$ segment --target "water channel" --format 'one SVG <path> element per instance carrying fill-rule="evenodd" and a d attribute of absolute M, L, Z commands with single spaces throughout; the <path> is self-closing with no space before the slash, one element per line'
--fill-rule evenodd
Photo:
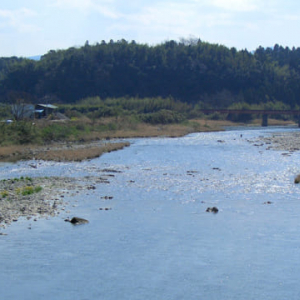
<path fill-rule="evenodd" d="M 300 154 L 282 155 L 281 151 L 266 150 L 267 145 L 254 145 L 254 141 L 273 132 L 288 130 L 282 128 L 252 129 L 237 128 L 223 132 L 192 134 L 182 138 L 166 138 L 134 139 L 130 147 L 87 162 L 69 163 L 40 162 L 37 169 L 30 168 L 30 161 L 0 166 L 0 179 L 24 176 L 99 176 L 99 170 L 110 169 L 118 171 L 108 184 L 100 184 L 86 195 L 73 196 L 66 200 L 75 205 L 70 208 L 72 214 L 88 219 L 90 224 L 75 226 L 63 221 L 63 215 L 36 222 L 21 219 L 6 229 L 7 236 L 0 236 L 0 281 L 1 299 L 62 299 L 149 300 L 158 299 L 169 300 L 230 299 L 265 300 L 300 299 L 299 277 L 300 273 L 300 187 L 294 184 L 294 178 L 300 171 Z M 113 197 L 104 204 L 112 209 L 103 212 L 99 208 L 107 195 Z M 205 212 L 208 206 L 220 209 L 217 214 Z"/>

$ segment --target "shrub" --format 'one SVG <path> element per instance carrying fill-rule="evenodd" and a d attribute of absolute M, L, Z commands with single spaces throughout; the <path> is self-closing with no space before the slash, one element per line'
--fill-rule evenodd
<path fill-rule="evenodd" d="M 154 124 L 169 124 L 182 122 L 185 118 L 182 114 L 173 111 L 165 110 L 160 110 L 160 111 L 152 113 L 144 114 L 140 116 L 141 120 L 147 123 Z"/>

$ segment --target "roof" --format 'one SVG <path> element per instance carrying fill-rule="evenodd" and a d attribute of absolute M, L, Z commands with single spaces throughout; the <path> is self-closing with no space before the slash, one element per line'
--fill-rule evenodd
<path fill-rule="evenodd" d="M 38 104 L 38 106 L 46 108 L 56 109 L 59 107 L 49 104 Z"/>

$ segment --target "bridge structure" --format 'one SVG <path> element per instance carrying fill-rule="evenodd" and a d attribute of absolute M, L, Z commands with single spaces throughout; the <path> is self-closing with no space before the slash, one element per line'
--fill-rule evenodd
<path fill-rule="evenodd" d="M 229 114 L 248 114 L 261 115 L 262 117 L 262 126 L 268 126 L 268 117 L 271 115 L 290 115 L 297 116 L 298 118 L 298 127 L 300 127 L 300 110 L 249 110 L 229 109 L 201 109 L 200 111 L 206 114 L 214 113 Z"/>

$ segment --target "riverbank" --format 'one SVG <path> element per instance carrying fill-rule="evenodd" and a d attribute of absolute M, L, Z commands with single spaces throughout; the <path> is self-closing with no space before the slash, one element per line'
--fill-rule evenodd
<path fill-rule="evenodd" d="M 44 146 L 31 144 L 25 145 L 15 145 L 0 147 L 0 162 L 14 162 L 22 160 L 41 160 L 64 161 L 79 161 L 91 159 L 98 157 L 105 153 L 122 149 L 130 145 L 130 142 L 115 142 L 119 139 L 157 137 L 180 137 L 195 132 L 202 132 L 223 131 L 224 127 L 237 126 L 246 126 L 250 125 L 259 126 L 261 121 L 260 119 L 255 120 L 250 124 L 235 123 L 230 121 L 222 120 L 216 120 L 194 119 L 185 124 L 152 125 L 143 123 L 137 125 L 133 128 L 128 128 L 120 130 L 105 131 L 100 133 L 88 135 L 78 141 L 72 141 L 52 142 Z M 290 125 L 292 122 L 287 122 L 269 119 L 269 125 Z"/>
<path fill-rule="evenodd" d="M 0 181 L 0 202 L 1 206 L 0 213 L 0 226 L 4 228 L 13 222 L 17 222 L 19 218 L 23 217 L 29 220 L 32 219 L 35 221 L 40 217 L 54 216 L 59 214 L 59 210 L 64 209 L 65 203 L 63 201 L 64 196 L 67 192 L 72 190 L 76 193 L 79 187 L 75 180 L 70 178 L 60 178 L 56 177 L 48 178 L 27 178 L 17 178 Z"/>
<path fill-rule="evenodd" d="M 26 218 L 27 220 L 38 221 L 38 219 L 56 216 L 60 214 L 64 211 L 67 215 L 71 212 L 65 210 L 69 203 L 64 198 L 87 194 L 92 190 L 96 189 L 95 185 L 101 183 L 108 184 L 112 174 L 105 174 L 110 170 L 103 170 L 102 176 L 97 178 L 89 177 L 78 178 L 60 177 L 25 177 L 9 179 L 0 181 L 0 227 L 4 228 L 13 222 L 17 222 L 21 218 Z"/>
<path fill-rule="evenodd" d="M 130 142 L 117 142 L 115 140 L 133 138 L 160 137 L 178 137 L 186 135 L 193 132 L 218 131 L 223 130 L 224 126 L 233 126 L 233 122 L 225 121 L 199 120 L 192 120 L 191 122 L 184 124 L 153 125 L 142 123 L 138 124 L 133 128 L 125 128 L 121 130 L 113 130 L 94 133 L 85 136 L 77 141 L 72 141 L 52 142 L 44 146 L 31 144 L 25 145 L 15 145 L 0 147 L 0 162 L 15 162 L 21 160 L 42 160 L 65 161 L 79 161 L 86 160 L 98 157 L 105 153 L 122 149 L 130 145 Z"/>
<path fill-rule="evenodd" d="M 300 151 L 300 132 L 283 132 L 279 133 L 273 134 L 269 137 L 262 138 L 262 141 L 268 145 L 268 150 L 275 150 L 286 151 L 292 153 L 296 151 Z"/>
<path fill-rule="evenodd" d="M 74 142 L 52 143 L 46 146 L 35 145 L 19 146 L 21 145 L 2 147 L 0 149 L 0 162 L 14 162 L 22 160 L 34 160 L 57 161 L 79 161 L 86 160 L 98 157 L 105 153 L 119 150 L 130 145 L 130 142 L 111 142 L 98 141 L 94 142 L 86 142 L 76 143 Z"/>

